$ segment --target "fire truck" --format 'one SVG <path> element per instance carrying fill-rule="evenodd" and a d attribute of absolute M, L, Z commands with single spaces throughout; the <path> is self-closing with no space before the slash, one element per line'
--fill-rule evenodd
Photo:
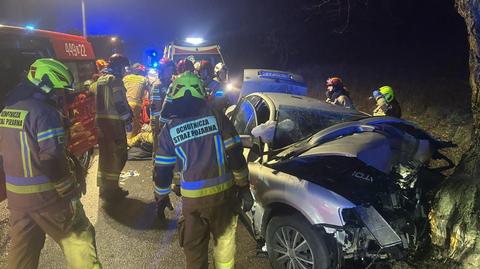
<path fill-rule="evenodd" d="M 90 80 L 96 70 L 95 63 L 95 56 L 92 46 L 84 37 L 61 33 L 20 27 L 0 25 L 0 109 L 3 109 L 4 98 L 10 90 L 14 89 L 17 84 L 26 76 L 26 72 L 31 64 L 38 58 L 55 58 L 69 67 L 75 79 L 75 91 L 66 93 L 59 101 L 59 108 L 65 117 L 67 126 L 66 147 L 77 176 L 85 176 L 94 147 L 97 143 L 97 133 L 95 125 L 95 99 L 84 86 L 84 82 Z M 5 183 L 4 174 L 0 165 L 0 201 L 5 200 Z"/>

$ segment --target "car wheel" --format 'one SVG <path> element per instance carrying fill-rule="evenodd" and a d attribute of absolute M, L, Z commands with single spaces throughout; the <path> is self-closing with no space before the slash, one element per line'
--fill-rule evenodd
<path fill-rule="evenodd" d="M 274 216 L 267 225 L 266 236 L 267 251 L 271 265 L 276 269 L 324 269 L 329 268 L 331 261 L 324 235 L 319 231 L 315 231 L 310 223 L 301 215 L 296 214 L 288 216 Z"/>

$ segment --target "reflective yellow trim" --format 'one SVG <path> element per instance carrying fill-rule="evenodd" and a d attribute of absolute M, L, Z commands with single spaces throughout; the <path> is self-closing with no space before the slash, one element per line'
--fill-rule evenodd
<path fill-rule="evenodd" d="M 115 173 L 111 173 L 99 171 L 97 177 L 98 178 L 104 179 L 106 180 L 119 181 L 120 174 Z"/>
<path fill-rule="evenodd" d="M 231 188 L 234 184 L 232 180 L 227 181 L 227 182 L 214 186 L 198 190 L 188 190 L 181 188 L 181 195 L 188 198 L 196 198 L 208 196 L 222 192 L 227 190 Z"/>
<path fill-rule="evenodd" d="M 229 149 L 236 145 L 240 143 L 241 141 L 239 136 L 235 136 L 233 137 L 232 137 L 228 139 L 224 140 L 224 145 L 226 149 Z"/>
<path fill-rule="evenodd" d="M 248 185 L 248 174 L 249 172 L 247 168 L 244 169 L 239 171 L 232 171 L 234 176 L 235 184 L 239 186 L 243 186 Z"/>
<path fill-rule="evenodd" d="M 33 176 L 33 172 L 31 160 L 31 154 L 30 149 L 28 143 L 27 137 L 25 132 L 22 132 L 24 137 L 25 144 L 27 152 L 27 161 L 26 159 L 28 166 L 27 166 L 28 168 L 29 176 Z"/>
<path fill-rule="evenodd" d="M 216 151 L 216 155 L 218 170 L 218 175 L 221 176 L 223 175 L 223 165 L 224 167 L 223 159 L 222 144 L 221 136 L 219 135 L 215 135 L 214 138 L 215 147 Z"/>
<path fill-rule="evenodd" d="M 6 189 L 11 192 L 19 194 L 30 194 L 43 192 L 47 191 L 54 190 L 54 187 L 52 183 L 47 183 L 35 185 L 23 186 L 19 186 L 8 183 L 6 183 Z"/>
<path fill-rule="evenodd" d="M 56 183 L 53 183 L 55 188 L 56 188 L 58 192 L 62 193 L 69 189 L 75 183 L 72 179 L 68 177 L 61 181 Z"/>
<path fill-rule="evenodd" d="M 28 174 L 26 166 L 26 157 L 24 153 L 24 149 L 25 147 L 23 139 L 22 132 L 19 133 L 20 139 L 21 148 L 20 146 L 22 160 L 22 164 L 24 175 L 24 177 L 28 177 Z"/>

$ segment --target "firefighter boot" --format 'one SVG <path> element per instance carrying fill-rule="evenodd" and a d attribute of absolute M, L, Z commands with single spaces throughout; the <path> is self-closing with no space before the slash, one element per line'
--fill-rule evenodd
<path fill-rule="evenodd" d="M 104 184 L 104 185 L 100 187 L 100 196 L 103 200 L 108 201 L 114 201 L 122 199 L 126 197 L 129 193 L 128 191 L 120 187 L 119 187 L 117 182 L 111 182 L 117 184 Z"/>

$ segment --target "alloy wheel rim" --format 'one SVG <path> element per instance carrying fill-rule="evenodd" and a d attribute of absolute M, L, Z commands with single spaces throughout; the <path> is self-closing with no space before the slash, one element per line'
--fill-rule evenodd
<path fill-rule="evenodd" d="M 289 226 L 282 226 L 277 229 L 274 235 L 273 244 L 273 250 L 274 258 L 281 267 L 287 269 L 309 269 L 314 268 L 314 262 L 313 251 L 303 235 L 303 234 L 294 228 Z"/>

